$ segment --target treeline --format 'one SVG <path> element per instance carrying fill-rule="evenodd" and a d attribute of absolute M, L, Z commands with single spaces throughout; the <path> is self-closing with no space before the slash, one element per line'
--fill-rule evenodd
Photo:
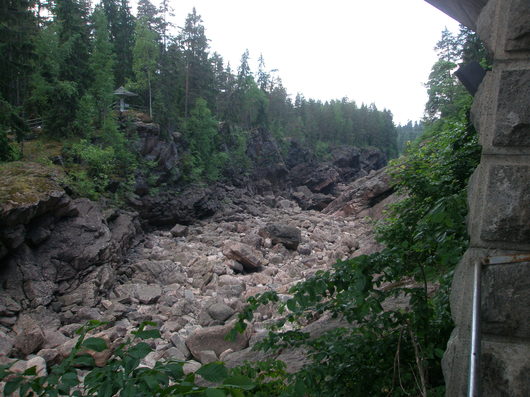
<path fill-rule="evenodd" d="M 404 153 L 408 145 L 412 143 L 418 139 L 422 135 L 424 131 L 424 124 L 421 122 L 414 122 L 410 121 L 404 125 L 399 125 L 396 127 L 397 133 L 397 144 L 398 152 L 400 155 Z"/>
<path fill-rule="evenodd" d="M 245 50 L 237 67 L 226 64 L 221 55 L 210 50 L 202 19 L 194 8 L 180 29 L 171 25 L 169 1 L 165 0 L 158 7 L 147 0 L 139 0 L 136 17 L 132 14 L 128 0 L 102 0 L 92 9 L 88 0 L 7 0 L 0 7 L 0 41 L 2 56 L 0 62 L 0 98 L 2 106 L 10 116 L 2 116 L 0 138 L 2 161 L 17 156 L 8 152 L 6 134 L 18 131 L 21 140 L 25 118 L 43 118 L 47 135 L 60 139 L 68 137 L 87 138 L 105 131 L 115 130 L 115 115 L 111 110 L 117 98 L 112 92 L 121 85 L 139 95 L 130 102 L 141 107 L 167 132 L 182 131 L 190 146 L 198 145 L 194 140 L 200 132 L 189 132 L 189 119 L 200 114 L 218 121 L 225 121 L 244 130 L 260 127 L 267 128 L 278 138 L 294 137 L 313 147 L 340 144 L 380 147 L 390 158 L 397 155 L 396 131 L 390 110 L 377 110 L 375 105 L 359 105 L 347 99 L 325 102 L 306 99 L 299 93 L 293 102 L 276 71 L 267 68 L 263 56 L 259 56 L 257 72 L 252 72 L 250 54 Z"/>

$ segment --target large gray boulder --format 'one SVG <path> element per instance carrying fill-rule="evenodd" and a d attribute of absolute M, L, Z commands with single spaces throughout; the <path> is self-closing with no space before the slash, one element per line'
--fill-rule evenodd
<path fill-rule="evenodd" d="M 273 244 L 282 244 L 287 248 L 292 250 L 296 250 L 301 241 L 301 231 L 296 227 L 288 225 L 282 224 L 269 224 L 259 230 L 259 235 L 265 238 L 270 238 Z"/>
<path fill-rule="evenodd" d="M 260 251 L 246 244 L 232 241 L 228 241 L 225 245 L 223 249 L 223 253 L 228 259 L 232 259 L 237 261 L 242 264 L 246 271 L 254 271 L 258 270 L 263 266 L 267 265 L 267 262 Z"/>
<path fill-rule="evenodd" d="M 198 329 L 191 334 L 186 341 L 186 344 L 192 354 L 196 359 L 200 360 L 202 351 L 214 351 L 217 356 L 229 349 L 233 351 L 238 351 L 247 347 L 251 333 L 251 329 L 249 327 L 245 333 L 237 335 L 234 341 L 229 341 L 225 338 L 233 327 L 233 323 L 221 326 L 216 326 Z"/>
<path fill-rule="evenodd" d="M 380 202 L 393 193 L 393 189 L 390 181 L 390 177 L 385 169 L 381 169 L 351 183 L 342 194 L 329 204 L 322 212 L 325 214 L 330 214 L 342 216 L 352 216 L 360 213 L 360 212 L 373 206 Z"/>

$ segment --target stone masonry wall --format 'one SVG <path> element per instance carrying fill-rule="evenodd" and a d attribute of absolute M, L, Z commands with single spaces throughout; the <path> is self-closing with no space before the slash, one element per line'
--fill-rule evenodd
<path fill-rule="evenodd" d="M 470 339 L 473 261 L 489 256 L 520 254 L 530 253 L 530 0 L 489 0 L 476 21 L 477 31 L 494 55 L 493 71 L 488 72 L 475 98 L 472 111 L 473 121 L 479 132 L 483 150 L 481 161 L 471 180 L 468 200 L 470 208 L 468 227 L 471 238 L 471 244 L 455 273 L 451 298 L 451 308 L 456 325 L 443 360 L 448 397 L 466 396 Z M 482 273 L 482 295 L 481 310 L 482 330 L 481 382 L 482 397 L 530 397 L 530 262 L 485 266 Z"/>

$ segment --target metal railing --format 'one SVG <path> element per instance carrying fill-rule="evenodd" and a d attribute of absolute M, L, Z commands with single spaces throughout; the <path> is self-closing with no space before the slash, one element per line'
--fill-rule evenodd
<path fill-rule="evenodd" d="M 494 265 L 511 264 L 525 262 L 530 262 L 530 254 L 520 254 L 488 257 L 481 259 L 475 261 L 473 272 L 473 289 L 472 312 L 471 337 L 471 345 L 469 361 L 469 377 L 468 382 L 467 397 L 480 397 L 481 395 L 479 380 L 480 376 L 481 333 L 481 324 L 480 320 L 481 304 L 481 275 L 482 267 L 486 265 Z"/>

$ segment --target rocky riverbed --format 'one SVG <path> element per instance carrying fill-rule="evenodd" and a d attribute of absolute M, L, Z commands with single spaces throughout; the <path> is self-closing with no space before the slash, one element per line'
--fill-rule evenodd
<path fill-rule="evenodd" d="M 162 339 L 153 342 L 155 350 L 146 357 L 144 365 L 152 365 L 160 359 L 171 358 L 189 361 L 187 368 L 192 370 L 205 363 L 220 359 L 233 366 L 250 357 L 263 357 L 249 352 L 249 347 L 264 334 L 266 325 L 275 314 L 269 309 L 260 310 L 253 328 L 232 343 L 223 339 L 249 296 L 272 289 L 287 299 L 290 287 L 320 270 L 328 269 L 336 260 L 372 252 L 379 248 L 373 239 L 371 214 L 377 216 L 388 198 L 379 203 L 390 191 L 386 174 L 380 170 L 348 185 L 339 185 L 337 190 L 342 192 L 324 211 L 302 210 L 295 195 L 249 195 L 245 189 L 225 187 L 221 206 L 212 217 L 187 225 L 178 224 L 171 228 L 136 234 L 139 229 L 133 213 L 104 213 L 86 201 L 69 201 L 61 195 L 60 208 L 78 209 L 58 222 L 74 244 L 91 238 L 90 249 L 77 249 L 84 260 L 74 278 L 66 276 L 59 282 L 56 275 L 64 270 L 65 252 L 77 248 L 55 244 L 57 231 L 46 238 L 47 244 L 28 246 L 9 259 L 4 271 L 4 288 L 0 297 L 0 361 L 6 363 L 21 359 L 17 364 L 20 370 L 35 364 L 42 373 L 51 364 L 58 362 L 68 354 L 76 340 L 75 330 L 91 319 L 109 321 L 109 325 L 99 333 L 113 347 L 143 321 L 153 321 L 160 325 Z M 55 265 L 54 282 L 42 277 L 28 275 L 28 259 L 38 254 Z M 303 363 L 301 352 L 284 352 L 282 357 L 293 371 Z M 32 281 L 36 286 L 49 285 L 48 293 L 30 296 Z M 315 333 L 334 325 L 327 320 L 310 325 Z M 103 364 L 110 354 L 110 350 L 96 356 L 98 364 Z M 46 224 L 40 215 L 38 225 L 46 235 Z M 26 227 L 26 237 L 34 234 L 35 227 Z"/>

